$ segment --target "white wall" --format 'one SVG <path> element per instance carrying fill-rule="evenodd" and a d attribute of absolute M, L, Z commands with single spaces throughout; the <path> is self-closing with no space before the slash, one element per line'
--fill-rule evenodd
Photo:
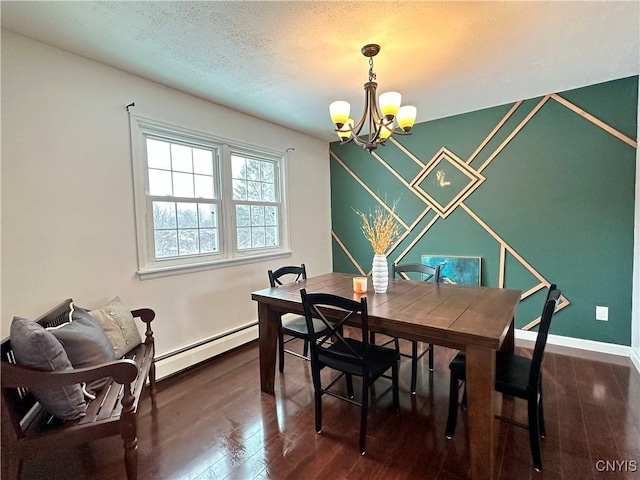
<path fill-rule="evenodd" d="M 118 294 L 130 308 L 149 307 L 156 311 L 155 331 L 157 354 L 161 355 L 257 320 L 257 310 L 249 292 L 268 286 L 266 270 L 280 265 L 305 263 L 311 275 L 331 271 L 330 200 L 328 143 L 251 117 L 3 30 L 2 35 L 2 94 L 1 271 L 1 336 L 7 336 L 13 315 L 36 317 L 69 296 L 79 305 L 96 309 Z M 143 281 L 136 276 L 137 262 L 129 128 L 125 106 L 134 100 L 138 114 L 180 126 L 282 151 L 289 147 L 295 147 L 288 160 L 288 187 L 292 257 Z M 256 326 L 248 332 L 158 364 L 160 377 L 257 336 Z"/>

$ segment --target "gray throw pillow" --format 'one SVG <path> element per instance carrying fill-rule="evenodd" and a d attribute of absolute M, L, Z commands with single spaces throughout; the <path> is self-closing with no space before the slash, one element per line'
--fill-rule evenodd
<path fill-rule="evenodd" d="M 56 337 L 36 322 L 15 316 L 11 324 L 10 335 L 11 346 L 18 364 L 28 366 L 47 371 L 65 371 L 73 368 L 63 347 Z M 46 411 L 63 420 L 73 420 L 84 416 L 87 407 L 79 384 L 65 386 L 42 389 L 31 389 L 32 393 Z"/>
<path fill-rule="evenodd" d="M 115 297 L 102 308 L 97 310 L 93 310 L 89 312 L 91 316 L 95 318 L 104 331 L 107 337 L 112 345 L 115 352 L 116 358 L 120 358 L 134 348 L 142 343 L 141 337 L 130 310 L 123 305 L 119 297 Z"/>
<path fill-rule="evenodd" d="M 116 360 L 115 352 L 104 331 L 94 318 L 85 310 L 71 303 L 71 321 L 55 327 L 51 327 L 47 329 L 60 341 L 70 361 L 74 368 L 90 367 Z M 94 399 L 96 393 L 109 381 L 109 377 L 92 381 L 84 386 L 83 392 L 89 399 Z"/>

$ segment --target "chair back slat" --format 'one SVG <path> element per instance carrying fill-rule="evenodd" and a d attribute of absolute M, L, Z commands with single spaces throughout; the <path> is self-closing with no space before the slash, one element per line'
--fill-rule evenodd
<path fill-rule="evenodd" d="M 401 276 L 400 273 L 422 273 L 422 281 L 432 281 L 435 283 L 442 283 L 441 269 L 440 265 L 434 266 L 415 263 L 411 263 L 413 264 L 393 265 L 393 270 L 394 276 Z"/>
<path fill-rule="evenodd" d="M 301 296 L 308 329 L 312 337 L 318 340 L 311 342 L 311 351 L 312 361 L 322 355 L 341 361 L 359 364 L 366 367 L 366 359 L 352 347 L 342 333 L 344 325 L 355 317 L 359 317 L 362 337 L 359 341 L 364 344 L 364 351 L 366 352 L 369 342 L 367 299 L 363 295 L 359 302 L 335 295 L 323 293 L 307 293 L 305 289 L 301 289 Z M 315 331 L 313 318 L 321 319 L 327 329 L 320 338 Z M 322 307 L 330 307 L 332 313 L 330 321 L 326 318 Z M 336 343 L 340 345 L 340 349 L 335 348 Z M 341 312 L 336 316 L 336 312 Z"/>
<path fill-rule="evenodd" d="M 294 282 L 307 279 L 306 269 L 305 264 L 301 264 L 301 266 L 284 266 L 272 271 L 273 270 L 268 270 L 268 274 L 271 287 L 281 286 L 283 283 L 280 277 L 292 275 L 295 276 L 290 282 Z"/>
<path fill-rule="evenodd" d="M 529 376 L 529 389 L 537 389 L 537 385 L 541 378 L 541 368 L 545 349 L 552 319 L 555 313 L 562 292 L 557 288 L 555 284 L 551 284 L 543 310 L 540 324 L 534 349 Z"/>

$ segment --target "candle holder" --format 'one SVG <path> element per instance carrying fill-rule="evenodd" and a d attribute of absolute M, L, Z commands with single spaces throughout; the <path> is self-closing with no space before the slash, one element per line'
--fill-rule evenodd
<path fill-rule="evenodd" d="M 368 281 L 367 277 L 354 277 L 353 280 L 353 291 L 356 293 L 365 293 L 367 292 L 368 284 L 367 286 Z"/>

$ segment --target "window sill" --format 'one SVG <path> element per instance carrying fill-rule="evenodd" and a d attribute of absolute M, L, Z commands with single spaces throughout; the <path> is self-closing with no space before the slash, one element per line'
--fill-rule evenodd
<path fill-rule="evenodd" d="M 281 251 L 256 255 L 249 255 L 241 257 L 237 257 L 218 260 L 187 265 L 178 265 L 167 267 L 158 267 L 150 269 L 139 270 L 136 272 L 140 280 L 144 280 L 184 274 L 232 266 L 259 262 L 270 259 L 282 258 L 291 256 L 293 252 L 290 249 Z"/>

